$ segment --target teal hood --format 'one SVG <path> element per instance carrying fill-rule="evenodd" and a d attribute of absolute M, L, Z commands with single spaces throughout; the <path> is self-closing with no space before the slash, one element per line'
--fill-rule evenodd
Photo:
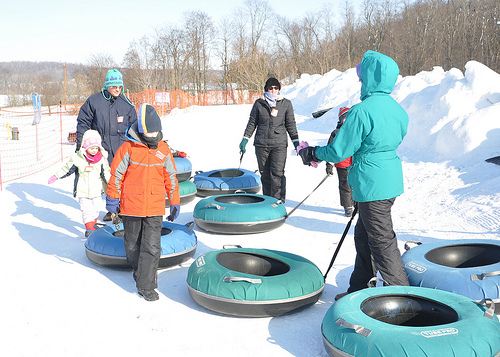
<path fill-rule="evenodd" d="M 316 148 L 316 155 L 318 159 L 334 163 L 340 162 L 351 156 L 353 163 L 349 168 L 348 180 L 353 192 L 353 199 L 358 202 L 365 202 L 388 199 L 398 196 L 404 192 L 402 165 L 397 150 L 407 132 L 409 117 L 403 108 L 390 96 L 399 74 L 398 65 L 389 57 L 373 51 L 367 51 L 364 56 L 361 67 L 361 74 L 362 84 L 361 95 L 362 101 L 351 107 L 347 114 L 345 122 L 339 130 L 332 143 L 326 146 Z"/>
<path fill-rule="evenodd" d="M 361 92 L 361 100 L 362 100 L 374 93 L 385 93 L 390 94 L 392 91 L 399 75 L 399 68 L 396 62 L 391 58 L 383 54 L 373 51 L 367 51 L 363 57 L 361 65 L 361 79 L 362 83 Z"/>

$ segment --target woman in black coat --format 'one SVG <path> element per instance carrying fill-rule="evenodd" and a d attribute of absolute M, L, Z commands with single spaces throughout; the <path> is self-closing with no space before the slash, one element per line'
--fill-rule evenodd
<path fill-rule="evenodd" d="M 296 149 L 299 144 L 299 139 L 294 116 L 293 107 L 291 101 L 285 98 L 280 94 L 281 86 L 280 82 L 275 78 L 269 78 L 266 82 L 264 89 L 264 98 L 257 99 L 252 108 L 249 120 L 244 133 L 244 136 L 239 146 L 242 153 L 245 153 L 245 148 L 248 141 L 255 131 L 254 145 L 262 183 L 263 194 L 269 196 L 274 197 L 285 203 L 286 188 L 285 165 L 287 154 L 288 139 L 287 133 L 293 143 Z"/>

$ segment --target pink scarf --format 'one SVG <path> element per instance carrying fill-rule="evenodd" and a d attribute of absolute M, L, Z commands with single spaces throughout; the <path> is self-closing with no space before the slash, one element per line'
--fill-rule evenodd
<path fill-rule="evenodd" d="M 99 162 L 102 158 L 102 155 L 100 151 L 98 151 L 95 156 L 91 156 L 86 153 L 84 155 L 87 161 L 92 164 Z"/>

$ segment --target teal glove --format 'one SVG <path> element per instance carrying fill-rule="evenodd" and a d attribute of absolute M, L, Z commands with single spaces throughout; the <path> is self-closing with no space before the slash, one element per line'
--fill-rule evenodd
<path fill-rule="evenodd" d="M 299 142 L 298 138 L 297 140 L 294 140 L 293 143 L 295 150 L 297 150 L 297 146 L 298 148 L 300 142 Z"/>
<path fill-rule="evenodd" d="M 246 151 L 246 149 L 245 149 L 247 142 L 248 144 L 248 140 L 247 138 L 243 138 L 239 145 L 240 151 L 243 155 Z"/>

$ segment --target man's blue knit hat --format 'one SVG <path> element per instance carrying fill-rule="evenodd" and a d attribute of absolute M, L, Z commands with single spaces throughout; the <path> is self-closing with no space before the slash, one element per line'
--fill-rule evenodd
<path fill-rule="evenodd" d="M 123 77 L 121 73 L 116 69 L 112 69 L 107 72 L 104 88 L 105 89 L 106 89 L 111 86 L 122 86 L 123 88 Z"/>

